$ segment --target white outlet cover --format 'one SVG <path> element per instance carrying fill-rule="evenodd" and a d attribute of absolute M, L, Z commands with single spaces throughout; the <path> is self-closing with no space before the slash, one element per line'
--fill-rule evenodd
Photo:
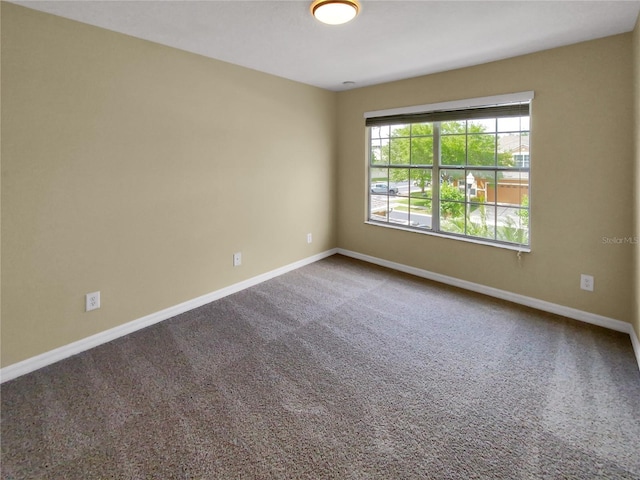
<path fill-rule="evenodd" d="M 100 296 L 100 292 L 99 291 L 95 292 L 89 293 L 85 295 L 85 311 L 91 311 L 100 308 L 100 302 L 101 304 Z"/>
<path fill-rule="evenodd" d="M 241 252 L 239 252 L 233 254 L 233 266 L 240 266 L 242 263 L 242 256 Z"/>
<path fill-rule="evenodd" d="M 594 277 L 590 275 L 582 274 L 581 275 L 580 288 L 587 291 L 594 291 Z"/>

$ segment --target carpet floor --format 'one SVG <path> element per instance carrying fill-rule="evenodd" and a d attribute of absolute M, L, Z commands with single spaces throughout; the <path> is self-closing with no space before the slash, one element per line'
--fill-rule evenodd
<path fill-rule="evenodd" d="M 335 255 L 1 385 L 2 479 L 594 479 L 640 479 L 640 376 L 629 336 L 439 284 Z"/>

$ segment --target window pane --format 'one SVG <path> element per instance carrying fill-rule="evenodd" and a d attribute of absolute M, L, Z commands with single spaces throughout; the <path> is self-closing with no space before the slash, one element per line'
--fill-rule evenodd
<path fill-rule="evenodd" d="M 527 216 L 528 209 L 524 208 L 520 208 L 503 206 L 497 206 L 497 224 L 501 227 L 508 227 L 512 229 L 522 229 L 528 227 L 528 214 Z"/>
<path fill-rule="evenodd" d="M 467 193 L 469 197 L 469 201 L 473 203 L 480 203 L 484 204 L 489 203 L 493 203 L 496 201 L 488 198 L 488 186 L 495 182 L 495 171 L 477 170 L 467 170 L 465 182 L 467 186 Z"/>
<path fill-rule="evenodd" d="M 403 179 L 400 181 L 395 181 L 391 184 L 398 189 L 398 194 L 394 197 L 390 199 L 390 206 L 392 210 L 389 214 L 390 221 L 394 223 L 420 228 L 430 228 L 431 224 L 431 191 L 430 187 L 431 169 L 391 169 L 391 175 L 392 179 Z M 425 182 L 424 191 L 420 186 L 413 183 L 421 183 Z"/>
<path fill-rule="evenodd" d="M 431 222 L 432 208 L 432 201 L 429 195 L 418 192 L 412 192 L 411 194 L 409 208 L 409 224 L 414 227 L 421 228 L 430 229 L 432 224 Z"/>
<path fill-rule="evenodd" d="M 465 197 L 464 170 L 441 170 L 439 213 L 441 229 L 445 231 L 464 234 L 465 229 Z"/>
<path fill-rule="evenodd" d="M 490 172 L 484 171 L 479 173 L 482 179 L 478 180 L 479 186 L 479 195 L 483 195 L 485 199 L 483 203 L 492 204 L 496 204 L 496 198 L 497 194 L 496 189 L 496 180 L 498 173 L 494 171 Z"/>
<path fill-rule="evenodd" d="M 529 115 L 524 117 L 513 117 L 497 118 L 498 132 L 515 132 L 526 131 L 530 130 L 530 119 Z"/>
<path fill-rule="evenodd" d="M 528 208 L 521 208 L 502 206 L 497 206 L 497 239 L 502 241 L 514 243 L 527 244 L 529 236 L 528 221 Z"/>
<path fill-rule="evenodd" d="M 411 169 L 410 172 L 411 187 L 411 191 L 412 195 L 416 193 L 423 194 L 428 194 L 429 197 L 431 197 L 432 182 L 432 169 Z"/>
<path fill-rule="evenodd" d="M 468 136 L 468 164 L 470 165 L 495 166 L 496 144 L 496 136 L 493 134 L 476 134 Z"/>
<path fill-rule="evenodd" d="M 448 122 L 441 122 L 441 134 L 466 134 L 466 121 L 452 121 Z"/>
<path fill-rule="evenodd" d="M 404 164 L 408 165 L 410 162 L 410 138 L 401 137 L 399 138 L 392 138 L 390 141 L 390 164 Z"/>
<path fill-rule="evenodd" d="M 461 196 L 460 200 L 464 200 L 465 192 L 464 178 L 466 175 L 464 170 L 441 169 L 440 172 L 440 198 L 443 199 L 459 200 L 459 196 L 457 192 L 459 192 Z"/>
<path fill-rule="evenodd" d="M 528 243 L 529 213 L 528 207 L 529 189 L 529 176 L 528 172 L 500 172 L 498 177 L 497 194 L 497 200 L 498 204 L 497 213 L 497 236 L 499 240 L 515 243 Z"/>
<path fill-rule="evenodd" d="M 411 169 L 411 179 L 410 208 L 409 215 L 410 225 L 419 228 L 430 229 L 432 224 L 431 220 L 432 212 L 432 169 Z"/>
<path fill-rule="evenodd" d="M 495 239 L 496 210 L 495 206 L 482 203 L 473 203 L 468 205 L 468 211 L 466 227 L 466 234 L 473 237 L 488 239 Z"/>
<path fill-rule="evenodd" d="M 491 133 L 496 132 L 496 118 L 487 119 L 469 120 L 467 123 L 468 133 Z"/>
<path fill-rule="evenodd" d="M 433 123 L 419 123 L 417 124 L 412 124 L 411 129 L 411 137 L 422 136 L 433 136 Z"/>
<path fill-rule="evenodd" d="M 497 203 L 503 205 L 514 205 L 521 206 L 526 196 L 528 199 L 529 187 L 529 172 L 507 171 L 498 173 L 497 196 Z"/>
<path fill-rule="evenodd" d="M 386 164 L 388 159 L 388 145 L 383 145 L 379 139 L 372 139 L 370 153 L 370 160 L 371 164 Z"/>
<path fill-rule="evenodd" d="M 427 136 L 423 137 L 413 137 L 411 140 L 411 164 L 416 165 L 433 165 L 433 137 Z"/>
<path fill-rule="evenodd" d="M 388 222 L 389 205 L 388 196 L 370 194 L 370 213 L 369 218 L 376 221 L 383 222 Z"/>
<path fill-rule="evenodd" d="M 397 137 L 409 137 L 411 132 L 411 124 L 400 124 L 398 125 L 394 125 L 390 126 L 390 137 L 394 138 Z"/>
<path fill-rule="evenodd" d="M 495 239 L 495 225 L 496 217 L 495 202 L 488 200 L 488 186 L 495 181 L 495 172 L 483 170 L 467 170 L 465 178 L 466 198 L 468 202 L 467 209 L 466 229 L 465 234 L 470 236 L 488 239 Z"/>
<path fill-rule="evenodd" d="M 443 135 L 441 138 L 441 165 L 447 166 L 448 165 L 464 165 L 466 162 L 466 135 Z"/>
<path fill-rule="evenodd" d="M 389 189 L 391 194 L 394 195 L 404 197 L 408 197 L 410 189 L 409 183 L 410 181 L 410 173 L 409 169 L 405 168 L 391 168 L 389 173 L 390 181 L 391 181 Z"/>
<path fill-rule="evenodd" d="M 453 216 L 448 209 L 454 205 L 450 203 L 445 205 L 443 210 L 441 203 L 440 218 L 440 231 L 448 233 L 464 234 L 466 227 L 466 220 L 464 214 L 464 204 L 460 204 L 462 213 Z"/>
<path fill-rule="evenodd" d="M 390 127 L 388 126 L 373 126 L 375 127 L 371 127 L 371 135 L 372 139 L 375 138 L 389 138 L 390 134 Z"/>
<path fill-rule="evenodd" d="M 371 172 L 370 177 L 371 183 L 382 182 L 388 182 L 388 169 L 386 168 L 371 168 Z"/>
<path fill-rule="evenodd" d="M 502 134 L 498 136 L 498 163 L 500 166 L 521 168 L 529 168 L 529 135 L 518 133 L 511 133 L 509 134 Z"/>
<path fill-rule="evenodd" d="M 389 184 L 389 170 L 387 169 L 377 168 L 375 169 L 371 168 L 371 179 L 369 199 L 370 211 L 369 215 L 370 219 L 383 222 L 388 222 L 389 219 L 388 214 L 390 209 Z"/>

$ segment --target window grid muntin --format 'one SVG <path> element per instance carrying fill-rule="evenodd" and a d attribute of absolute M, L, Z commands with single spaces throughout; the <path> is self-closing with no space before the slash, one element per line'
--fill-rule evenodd
<path fill-rule="evenodd" d="M 526 240 L 522 242 L 505 240 L 500 239 L 498 233 L 499 209 L 498 192 L 499 172 L 530 173 L 530 162 L 528 167 L 515 165 L 515 155 L 512 155 L 514 166 L 499 165 L 499 142 L 502 135 L 516 134 L 520 136 L 518 153 L 522 154 L 522 136 L 530 136 L 530 130 L 500 129 L 499 116 L 492 119 L 496 127 L 490 132 L 469 132 L 469 125 L 472 120 L 464 120 L 465 152 L 463 165 L 442 165 L 440 141 L 445 135 L 461 135 L 457 133 L 443 134 L 440 130 L 441 122 L 432 122 L 432 134 L 413 135 L 413 127 L 428 122 L 409 123 L 409 134 L 400 136 L 408 139 L 409 151 L 408 164 L 391 164 L 391 152 L 389 152 L 389 161 L 386 165 L 387 169 L 387 183 L 391 185 L 391 169 L 406 169 L 408 173 L 407 178 L 408 191 L 406 195 L 407 201 L 407 223 L 403 227 L 412 228 L 411 216 L 412 208 L 411 198 L 412 171 L 423 170 L 431 170 L 431 228 L 414 228 L 419 231 L 430 231 L 448 236 L 459 236 L 463 238 L 485 240 L 491 243 L 528 247 L 530 243 L 529 226 L 523 227 L 522 215 L 517 223 L 519 229 L 525 230 Z M 472 202 L 467 192 L 468 186 L 464 179 L 464 200 L 453 202 L 462 204 L 464 211 L 464 230 L 461 234 L 441 229 L 440 219 L 442 205 L 440 201 L 441 182 L 438 182 L 438 188 L 434 188 L 433 179 L 440 178 L 440 169 L 461 171 L 465 176 L 469 170 L 492 172 L 495 191 L 493 202 L 489 202 L 487 197 L 484 202 Z M 494 154 L 493 165 L 475 165 L 469 163 L 469 137 L 475 135 L 494 136 L 493 148 Z M 493 237 L 475 236 L 469 233 L 468 223 L 471 217 L 466 213 L 474 206 L 482 205 L 494 209 L 493 219 L 490 226 L 493 232 Z M 433 165 L 425 164 L 413 164 L 413 138 L 433 138 Z M 528 221 L 530 209 L 528 204 L 524 208 L 521 203 L 507 207 L 517 212 L 527 212 L 526 216 Z M 386 224 L 398 223 L 390 220 L 391 195 L 386 194 L 387 211 Z M 530 126 L 530 116 L 517 117 L 519 125 Z M 379 220 L 372 219 L 371 204 L 372 193 L 369 193 L 369 219 L 378 224 Z M 393 127 L 389 126 L 389 149 L 393 136 Z M 526 183 L 526 196 L 530 197 L 530 184 Z M 369 172 L 379 164 L 369 163 Z M 371 183 L 371 172 L 369 177 Z"/>

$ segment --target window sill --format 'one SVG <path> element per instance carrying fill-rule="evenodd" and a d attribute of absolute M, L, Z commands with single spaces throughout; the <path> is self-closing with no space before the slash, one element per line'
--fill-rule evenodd
<path fill-rule="evenodd" d="M 452 240 L 492 247 L 515 251 L 521 253 L 531 253 L 531 247 L 515 245 L 504 243 L 491 242 L 480 239 L 444 234 L 428 230 L 412 228 L 401 225 L 390 224 L 368 220 L 364 222 L 364 223 L 372 226 L 404 231 L 412 233 L 421 234 Z"/>

